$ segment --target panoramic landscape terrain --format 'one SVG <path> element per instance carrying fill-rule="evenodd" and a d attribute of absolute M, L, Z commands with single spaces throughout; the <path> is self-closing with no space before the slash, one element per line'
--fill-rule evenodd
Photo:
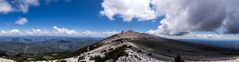
<path fill-rule="evenodd" d="M 0 0 L 0 62 L 239 62 L 239 0 Z"/>

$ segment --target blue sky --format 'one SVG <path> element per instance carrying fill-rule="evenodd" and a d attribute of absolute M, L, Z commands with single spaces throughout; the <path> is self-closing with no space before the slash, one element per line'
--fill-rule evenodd
<path fill-rule="evenodd" d="M 187 0 L 184 2 L 172 0 L 168 1 L 160 0 L 0 0 L 0 35 L 23 35 L 27 34 L 34 35 L 44 34 L 59 35 L 89 35 L 93 36 L 114 34 L 120 32 L 124 29 L 125 31 L 131 25 L 135 31 L 140 32 L 146 32 L 151 34 L 160 35 L 172 35 L 180 33 L 191 32 L 214 32 L 224 34 L 235 34 L 239 33 L 238 23 L 239 17 L 238 4 L 233 1 L 229 1 L 225 2 L 216 0 L 210 1 Z M 224 4 L 218 4 L 222 2 Z M 189 3 L 194 2 L 196 3 Z"/>
<path fill-rule="evenodd" d="M 0 30 L 9 30 L 13 29 L 28 30 L 34 28 L 47 30 L 51 30 L 53 26 L 61 27 L 62 28 L 73 29 L 79 31 L 88 31 L 86 30 L 98 32 L 111 31 L 115 31 L 119 32 L 123 29 L 127 29 L 131 24 L 135 31 L 141 32 L 145 32 L 151 29 L 157 29 L 159 22 L 160 21 L 150 21 L 140 22 L 136 20 L 129 22 L 121 21 L 124 20 L 118 17 L 115 17 L 115 20 L 110 20 L 106 17 L 101 15 L 100 12 L 102 9 L 102 5 L 101 7 L 102 0 L 72 0 L 67 2 L 67 1 L 60 0 L 58 1 L 47 3 L 44 2 L 46 1 L 40 1 L 40 5 L 36 6 L 33 6 L 29 7 L 28 12 L 25 13 L 18 11 L 6 13 L 1 13 L 0 16 L 0 24 L 1 22 Z M 27 22 L 23 25 L 18 25 L 14 24 L 17 19 L 22 18 L 22 17 L 27 18 L 28 22 Z"/>

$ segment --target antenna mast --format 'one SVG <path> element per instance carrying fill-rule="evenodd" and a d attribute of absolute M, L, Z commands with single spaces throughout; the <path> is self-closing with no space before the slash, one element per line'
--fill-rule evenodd
<path fill-rule="evenodd" d="M 132 25 L 130 24 L 129 30 L 132 31 Z"/>
<path fill-rule="evenodd" d="M 133 32 L 132 27 L 132 26 L 133 25 L 129 24 L 128 32 Z"/>

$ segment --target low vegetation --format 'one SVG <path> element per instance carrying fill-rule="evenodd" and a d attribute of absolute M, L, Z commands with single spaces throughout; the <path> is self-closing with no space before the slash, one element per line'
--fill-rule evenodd
<path fill-rule="evenodd" d="M 58 60 L 60 61 L 56 61 L 59 62 L 68 62 L 65 60 Z"/>
<path fill-rule="evenodd" d="M 127 45 L 123 45 L 123 46 L 117 48 L 109 52 L 105 53 L 105 57 L 97 56 L 93 57 L 92 59 L 96 61 L 94 62 L 105 62 L 106 60 L 110 60 L 110 59 L 114 61 L 112 62 L 115 62 L 119 57 L 124 56 L 128 56 L 128 53 L 124 51 L 129 47 Z"/>
<path fill-rule="evenodd" d="M 80 56 L 78 59 L 78 61 L 80 61 L 86 58 L 84 56 Z"/>
<path fill-rule="evenodd" d="M 105 57 L 106 61 L 108 59 L 113 59 L 113 61 L 116 61 L 119 57 L 123 56 L 127 56 L 128 54 L 124 51 L 127 49 L 127 45 L 122 45 L 124 46 L 119 47 L 112 51 L 107 53 L 105 53 Z"/>
<path fill-rule="evenodd" d="M 106 60 L 100 56 L 96 56 L 91 59 L 96 61 L 94 62 L 105 62 Z"/>

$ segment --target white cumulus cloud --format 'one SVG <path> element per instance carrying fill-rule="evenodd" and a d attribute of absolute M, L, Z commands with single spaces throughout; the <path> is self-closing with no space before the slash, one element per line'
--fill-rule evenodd
<path fill-rule="evenodd" d="M 4 0 L 0 0 L 0 12 L 3 13 L 7 13 L 13 11 L 12 7 L 9 3 Z"/>
<path fill-rule="evenodd" d="M 22 25 L 26 24 L 28 21 L 28 19 L 24 17 L 17 19 L 15 23 L 15 24 Z"/>
<path fill-rule="evenodd" d="M 26 31 L 25 30 L 25 34 L 30 35 L 49 35 L 49 32 L 45 30 L 38 29 L 34 28 L 30 29 L 32 30 Z"/>
<path fill-rule="evenodd" d="M 14 35 L 22 35 L 23 33 L 21 30 L 17 29 L 13 29 L 11 30 L 4 30 L 0 31 L 0 35 L 5 35 L 9 36 Z"/>
<path fill-rule="evenodd" d="M 13 1 L 5 0 L 0 0 L 0 12 L 3 13 L 16 12 L 20 12 L 27 13 L 29 8 L 33 6 L 39 6 L 40 5 L 40 1 L 38 0 L 11 0 Z"/>
<path fill-rule="evenodd" d="M 33 36 L 38 35 L 46 35 L 49 33 L 46 31 L 44 31 L 40 29 L 34 29 L 34 28 L 31 30 L 24 30 L 26 31 L 18 29 L 4 30 L 0 31 L 0 35 L 3 36 L 16 36 L 29 35 L 35 35 Z"/>
<path fill-rule="evenodd" d="M 118 33 L 120 32 L 114 31 L 108 31 L 104 32 L 101 32 L 101 35 L 106 36 L 110 36 Z"/>
<path fill-rule="evenodd" d="M 39 0 L 19 0 L 20 3 L 18 4 L 19 8 L 19 10 L 23 12 L 24 13 L 28 12 L 29 7 L 32 6 L 36 6 L 40 5 Z"/>
<path fill-rule="evenodd" d="M 130 21 L 135 18 L 136 18 L 141 21 L 148 20 L 152 20 L 156 19 L 157 16 L 154 14 L 156 14 L 154 10 L 152 10 L 152 8 L 150 6 L 150 1 L 152 0 L 104 0 L 102 4 L 103 9 L 100 13 L 105 16 L 107 16 L 110 20 L 114 20 L 114 16 L 119 15 L 125 20 L 123 21 Z"/>
<path fill-rule="evenodd" d="M 72 30 L 64 28 L 60 28 L 56 26 L 53 26 L 53 31 L 55 34 L 62 35 L 75 35 L 79 33 L 75 30 Z"/>
<path fill-rule="evenodd" d="M 29 8 L 39 6 L 43 3 L 47 3 L 46 4 L 57 1 L 62 1 L 60 0 L 0 0 L 0 13 L 5 13 L 14 12 L 18 12 L 27 13 L 29 9 Z M 65 2 L 69 2 L 72 0 L 62 0 Z"/>
<path fill-rule="evenodd" d="M 113 35 L 118 33 L 120 33 L 116 31 L 112 31 L 98 32 L 92 31 L 86 30 L 88 31 L 80 32 L 79 34 L 80 36 L 84 36 L 95 37 L 105 37 Z"/>
<path fill-rule="evenodd" d="M 100 34 L 101 33 L 90 31 L 83 31 L 85 32 L 81 32 L 80 35 L 91 36 L 95 36 Z"/>
<path fill-rule="evenodd" d="M 17 29 L 12 29 L 14 30 L 10 30 L 9 33 L 14 34 L 18 34 L 23 33 L 21 31 Z"/>

